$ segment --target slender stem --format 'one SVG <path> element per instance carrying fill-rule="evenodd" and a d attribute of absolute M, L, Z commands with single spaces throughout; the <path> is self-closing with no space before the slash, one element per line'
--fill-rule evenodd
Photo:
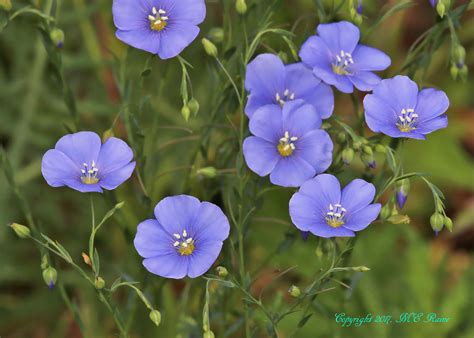
<path fill-rule="evenodd" d="M 94 245 L 96 229 L 95 222 L 95 211 L 93 199 L 93 195 L 91 193 L 90 195 L 91 216 L 91 233 L 89 241 L 89 257 L 91 261 L 92 268 L 95 274 L 97 275 L 95 264 L 94 253 Z"/>

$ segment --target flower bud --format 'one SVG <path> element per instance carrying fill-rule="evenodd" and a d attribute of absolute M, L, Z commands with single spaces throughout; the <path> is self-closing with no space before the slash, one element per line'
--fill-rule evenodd
<path fill-rule="evenodd" d="M 410 219 L 409 216 L 405 215 L 395 214 L 391 213 L 393 214 L 386 220 L 389 222 L 393 224 L 408 224 L 410 223 Z"/>
<path fill-rule="evenodd" d="M 356 25 L 359 26 L 362 24 L 363 19 L 361 15 L 357 14 L 354 18 L 353 20 Z"/>
<path fill-rule="evenodd" d="M 237 0 L 235 5 L 236 9 L 237 12 L 242 15 L 246 13 L 247 11 L 247 6 L 245 2 L 245 0 Z"/>
<path fill-rule="evenodd" d="M 92 266 L 91 260 L 89 256 L 86 253 L 82 252 L 81 256 L 82 256 L 84 263 L 90 266 Z"/>
<path fill-rule="evenodd" d="M 436 9 L 439 16 L 442 18 L 444 17 L 446 9 L 446 6 L 440 1 L 439 0 L 436 6 Z"/>
<path fill-rule="evenodd" d="M 0 0 L 0 8 L 5 10 L 6 11 L 10 11 L 12 7 L 11 0 Z"/>
<path fill-rule="evenodd" d="M 360 149 L 362 145 L 362 141 L 358 140 L 359 141 L 355 141 L 353 144 L 353 148 L 354 150 L 358 150 Z"/>
<path fill-rule="evenodd" d="M 183 105 L 182 110 L 181 108 L 181 113 L 186 122 L 188 121 L 191 113 L 191 111 L 187 104 Z"/>
<path fill-rule="evenodd" d="M 224 39 L 224 30 L 220 27 L 213 27 L 215 28 L 211 28 L 208 34 L 209 39 L 216 43 L 221 43 Z"/>
<path fill-rule="evenodd" d="M 404 179 L 400 181 L 399 181 L 396 195 L 397 203 L 401 210 L 404 206 L 406 202 L 410 188 L 410 180 L 408 179 Z"/>
<path fill-rule="evenodd" d="M 99 290 L 104 288 L 105 284 L 105 282 L 103 278 L 99 276 L 97 277 L 96 277 L 94 285 L 95 285 L 96 289 L 98 289 Z"/>
<path fill-rule="evenodd" d="M 466 65 L 464 64 L 460 70 L 459 71 L 459 75 L 461 79 L 461 80 L 465 82 L 467 79 L 468 73 L 468 69 Z"/>
<path fill-rule="evenodd" d="M 215 337 L 214 333 L 210 330 L 208 330 L 203 333 L 203 338 L 215 338 Z"/>
<path fill-rule="evenodd" d="M 62 48 L 64 43 L 64 33 L 61 29 L 57 28 L 53 28 L 50 33 L 50 38 L 54 45 L 58 48 Z"/>
<path fill-rule="evenodd" d="M 465 56 L 466 56 L 466 52 L 464 47 L 458 44 L 454 49 L 453 54 L 454 60 L 455 58 L 456 63 L 459 63 L 464 64 Z"/>
<path fill-rule="evenodd" d="M 193 98 L 188 102 L 188 106 L 190 110 L 190 111 L 195 117 L 199 110 L 199 108 L 200 106 L 198 101 L 194 98 Z"/>
<path fill-rule="evenodd" d="M 205 38 L 204 37 L 201 41 L 205 51 L 208 55 L 213 57 L 217 57 L 218 53 L 217 47 L 209 40 Z"/>
<path fill-rule="evenodd" d="M 430 218 L 430 223 L 433 230 L 437 233 L 443 228 L 444 222 L 444 216 L 440 213 L 436 212 L 432 214 L 432 215 Z"/>
<path fill-rule="evenodd" d="M 114 136 L 114 134 L 113 129 L 107 129 L 107 130 L 103 132 L 102 137 L 102 142 L 105 143 L 109 138 Z"/>
<path fill-rule="evenodd" d="M 161 313 L 157 310 L 152 310 L 149 315 L 150 320 L 157 326 L 159 326 L 161 321 Z"/>
<path fill-rule="evenodd" d="M 374 149 L 375 149 L 376 152 L 379 153 L 385 154 L 387 151 L 387 150 L 386 146 L 381 144 L 377 144 Z"/>
<path fill-rule="evenodd" d="M 357 267 L 353 267 L 352 270 L 358 272 L 365 272 L 370 271 L 370 268 L 369 268 L 365 266 L 359 266 Z"/>
<path fill-rule="evenodd" d="M 386 219 L 390 217 L 392 213 L 391 212 L 391 207 L 389 203 L 386 203 L 381 209 L 380 214 L 380 218 L 382 219 Z"/>
<path fill-rule="evenodd" d="M 298 286 L 293 285 L 289 288 L 288 292 L 292 297 L 297 298 L 301 295 L 301 291 Z"/>
<path fill-rule="evenodd" d="M 339 144 L 343 144 L 346 141 L 347 137 L 345 132 L 339 132 L 337 135 L 336 139 Z"/>
<path fill-rule="evenodd" d="M 50 266 L 43 270 L 42 275 L 43 278 L 47 286 L 51 289 L 53 289 L 56 283 L 57 279 L 57 270 Z"/>
<path fill-rule="evenodd" d="M 358 14 L 361 15 L 363 11 L 363 9 L 362 0 L 358 0 L 357 11 Z"/>
<path fill-rule="evenodd" d="M 197 174 L 209 178 L 213 178 L 217 176 L 217 169 L 213 167 L 205 167 L 197 170 Z"/>
<path fill-rule="evenodd" d="M 349 165 L 352 161 L 354 157 L 354 150 L 350 148 L 345 148 L 342 152 L 342 159 L 345 165 Z"/>
<path fill-rule="evenodd" d="M 365 154 L 369 155 L 373 155 L 373 151 L 371 147 L 369 146 L 363 146 L 362 148 L 362 152 Z"/>
<path fill-rule="evenodd" d="M 26 238 L 30 237 L 31 232 L 29 228 L 26 226 L 16 223 L 12 223 L 10 226 L 14 231 L 20 238 Z"/>
<path fill-rule="evenodd" d="M 452 78 L 455 79 L 457 78 L 459 72 L 459 68 L 457 67 L 456 63 L 452 63 L 450 69 L 450 73 Z"/>
<path fill-rule="evenodd" d="M 376 168 L 376 162 L 374 158 L 373 154 L 368 154 L 364 152 L 362 152 L 360 156 L 363 163 L 369 167 L 369 168 L 374 169 Z"/>
<path fill-rule="evenodd" d="M 217 266 L 219 267 L 216 267 L 216 271 L 219 277 L 220 277 L 224 278 L 228 276 L 228 271 L 225 267 L 221 266 Z"/>
<path fill-rule="evenodd" d="M 447 216 L 445 216 L 444 219 L 444 225 L 449 232 L 452 232 L 453 228 L 453 223 L 451 219 Z"/>

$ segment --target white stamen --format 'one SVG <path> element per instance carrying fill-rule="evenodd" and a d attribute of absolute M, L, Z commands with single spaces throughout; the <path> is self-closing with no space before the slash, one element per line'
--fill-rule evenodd
<path fill-rule="evenodd" d="M 181 242 L 178 241 L 174 242 L 173 246 L 177 247 L 180 243 Z"/>
<path fill-rule="evenodd" d="M 180 239 L 182 237 L 180 235 L 175 233 L 175 234 L 172 235 L 177 239 Z"/>

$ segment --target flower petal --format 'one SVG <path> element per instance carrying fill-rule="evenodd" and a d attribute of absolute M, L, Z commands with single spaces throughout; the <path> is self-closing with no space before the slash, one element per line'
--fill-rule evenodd
<path fill-rule="evenodd" d="M 341 197 L 341 191 L 340 184 L 338 180 L 335 176 L 328 174 L 321 174 L 312 179 L 307 181 L 300 187 L 299 192 L 308 196 L 317 201 L 317 205 L 325 206 L 322 212 L 325 214 L 329 207 L 329 204 L 339 204 Z"/>
<path fill-rule="evenodd" d="M 352 68 L 358 71 L 379 71 L 384 70 L 390 66 L 391 62 L 390 57 L 381 51 L 377 49 L 367 46 L 359 44 L 355 49 L 352 55 L 354 62 Z"/>
<path fill-rule="evenodd" d="M 99 153 L 96 166 L 99 170 L 99 175 L 106 175 L 111 172 L 115 171 L 125 166 L 131 162 L 133 158 L 133 152 L 126 142 L 120 139 L 113 137 L 111 137 L 102 145 Z"/>
<path fill-rule="evenodd" d="M 302 61 L 308 66 L 312 68 L 316 65 L 323 66 L 321 65 L 327 66 L 331 64 L 332 57 L 331 52 L 326 44 L 321 37 L 315 35 L 308 38 L 303 44 L 300 50 L 299 55 Z"/>
<path fill-rule="evenodd" d="M 159 2 L 163 3 L 163 9 L 167 11 L 167 15 L 169 19 L 170 24 L 172 24 L 176 21 L 197 25 L 203 22 L 205 18 L 206 14 L 206 8 L 204 0 L 162 0 Z"/>
<path fill-rule="evenodd" d="M 347 216 L 347 222 L 342 226 L 345 228 L 354 231 L 359 231 L 364 229 L 374 221 L 376 220 L 379 214 L 381 208 L 381 204 L 372 204 L 363 208 L 355 213 Z"/>
<path fill-rule="evenodd" d="M 308 103 L 314 106 L 317 112 L 321 117 L 323 119 L 327 119 L 332 115 L 334 108 L 334 95 L 332 90 L 330 86 L 324 83 L 320 83 L 314 90 L 311 94 L 303 96 L 303 99 Z"/>
<path fill-rule="evenodd" d="M 260 54 L 251 62 L 247 66 L 245 84 L 246 89 L 254 94 L 257 93 L 269 100 L 273 100 L 276 94 L 284 92 L 285 78 L 285 67 L 280 58 L 272 54 Z"/>
<path fill-rule="evenodd" d="M 202 202 L 197 212 L 194 224 L 192 226 L 196 241 L 200 242 L 213 241 L 223 241 L 228 238 L 230 229 L 229 221 L 221 209 L 215 204 L 207 202 Z"/>
<path fill-rule="evenodd" d="M 389 79 L 382 80 L 373 90 L 373 94 L 380 97 L 383 100 L 398 114 L 404 109 L 415 108 L 417 104 L 418 90 L 417 84 L 408 77 L 399 75 Z"/>
<path fill-rule="evenodd" d="M 354 237 L 355 233 L 352 231 L 342 226 L 336 228 L 332 227 L 325 223 L 319 223 L 311 226 L 309 229 L 310 232 L 317 236 L 325 238 L 340 237 Z"/>
<path fill-rule="evenodd" d="M 302 100 L 293 100 L 295 101 L 290 101 L 285 104 L 282 111 L 283 115 L 283 130 L 289 132 L 290 136 L 294 136 L 301 137 L 308 132 L 318 128 L 321 126 L 322 122 L 320 115 L 318 114 L 313 106 L 309 104 L 307 104 Z"/>
<path fill-rule="evenodd" d="M 258 93 L 256 93 L 248 96 L 247 105 L 246 103 L 245 111 L 246 115 L 250 118 L 252 118 L 253 114 L 260 108 L 266 105 L 274 105 L 276 110 L 281 108 L 276 104 L 275 103 L 273 98 L 269 100 L 268 96 L 263 96 Z"/>
<path fill-rule="evenodd" d="M 441 115 L 446 112 L 449 106 L 449 100 L 446 94 L 442 91 L 432 88 L 428 88 L 420 91 L 418 95 L 417 105 L 415 111 L 418 115 L 418 122 L 421 127 L 423 127 L 423 122 L 432 119 Z"/>
<path fill-rule="evenodd" d="M 328 133 L 323 130 L 313 130 L 306 134 L 298 140 L 294 154 L 302 158 L 311 165 L 312 165 L 315 170 L 316 174 L 323 172 L 328 169 L 332 161 L 333 143 Z"/>
<path fill-rule="evenodd" d="M 163 227 L 164 230 L 171 235 L 176 234 L 182 234 L 183 230 L 187 230 L 189 233 L 189 228 L 193 225 L 201 203 L 197 198 L 186 195 L 178 195 L 176 196 L 166 197 L 157 204 L 154 210 L 155 215 L 158 221 Z M 194 234 L 190 233 L 190 237 L 194 236 Z"/>
<path fill-rule="evenodd" d="M 188 268 L 189 260 L 187 256 L 182 256 L 177 253 L 172 253 L 160 256 L 156 256 L 151 258 L 146 258 L 143 262 L 143 264 L 148 271 L 154 274 L 158 275 L 162 277 L 176 279 L 181 279 L 185 277 L 187 273 Z"/>
<path fill-rule="evenodd" d="M 202 275 L 209 270 L 214 263 L 218 257 L 221 251 L 223 244 L 221 241 L 212 241 L 207 240 L 200 242 L 196 242 L 196 248 L 194 252 L 189 256 L 188 269 L 187 274 L 190 278 L 194 278 L 198 277 Z"/>
<path fill-rule="evenodd" d="M 285 89 L 289 89 L 290 93 L 295 93 L 296 98 L 300 98 L 303 96 L 309 96 L 321 82 L 321 80 L 315 77 L 312 72 L 312 69 L 301 63 L 290 64 L 285 66 L 286 78 L 286 82 Z"/>
<path fill-rule="evenodd" d="M 273 170 L 270 175 L 270 179 L 271 183 L 285 187 L 298 187 L 307 180 L 313 177 L 316 173 L 313 167 L 307 162 L 298 156 L 291 156 L 287 157 L 281 157 Z"/>
<path fill-rule="evenodd" d="M 359 41 L 360 37 L 360 32 L 357 26 L 349 22 L 345 21 L 335 23 L 323 24 L 318 25 L 317 30 L 318 35 L 322 38 L 331 51 L 335 54 L 339 54 L 341 50 L 347 53 L 352 53 L 357 45 Z"/>
<path fill-rule="evenodd" d="M 446 128 L 448 125 L 448 117 L 445 115 L 443 115 L 430 120 L 429 120 L 419 124 L 417 127 L 416 132 L 419 133 L 424 134 L 422 135 L 428 134 L 439 129 Z"/>
<path fill-rule="evenodd" d="M 81 179 L 78 177 L 79 178 L 70 179 L 66 179 L 64 180 L 64 184 L 69 187 L 80 192 L 86 193 L 91 192 L 95 192 L 102 193 L 103 191 L 99 184 L 86 184 L 82 183 Z"/>
<path fill-rule="evenodd" d="M 348 76 L 348 78 L 354 85 L 358 90 L 363 91 L 371 91 L 376 85 L 380 83 L 381 80 L 380 77 L 375 74 L 368 71 L 359 71 L 350 76 Z"/>
<path fill-rule="evenodd" d="M 80 177 L 80 168 L 67 156 L 63 152 L 53 149 L 46 152 L 42 159 L 42 164 L 41 169 L 43 176 L 49 185 L 53 187 L 59 187 L 65 185 L 64 181 L 74 179 Z"/>
<path fill-rule="evenodd" d="M 119 29 L 127 31 L 129 30 L 142 29 L 149 28 L 150 22 L 149 24 L 148 16 L 151 12 L 151 8 L 147 7 L 146 1 L 140 0 L 141 1 L 121 0 L 113 0 L 112 9 L 113 18 L 115 26 Z"/>
<path fill-rule="evenodd" d="M 197 36 L 200 30 L 198 26 L 190 23 L 178 22 L 180 23 L 170 23 L 168 28 L 160 32 L 160 39 L 159 48 L 157 53 L 161 59 L 168 59 L 176 56 L 182 52 Z"/>
<path fill-rule="evenodd" d="M 107 190 L 112 190 L 116 188 L 131 177 L 136 165 L 136 162 L 131 162 L 123 167 L 114 171 L 109 172 L 105 175 L 101 174 L 98 182 L 101 187 Z"/>
<path fill-rule="evenodd" d="M 294 225 L 300 230 L 305 231 L 309 231 L 309 228 L 316 223 L 320 223 L 324 221 L 325 210 L 327 206 L 322 199 L 315 199 L 307 195 L 300 192 L 296 192 L 291 198 L 289 204 L 289 211 L 291 219 Z"/>
<path fill-rule="evenodd" d="M 143 50 L 153 54 L 157 54 L 160 47 L 161 39 L 161 34 L 148 28 L 144 28 L 142 29 L 138 29 L 126 31 L 122 30 L 116 30 L 116 37 L 123 42 L 135 48 Z"/>
<path fill-rule="evenodd" d="M 347 210 L 347 214 L 350 215 L 355 213 L 368 205 L 373 201 L 376 191 L 374 185 L 365 181 L 361 179 L 353 179 L 342 191 L 341 202 L 340 204 Z"/>
<path fill-rule="evenodd" d="M 90 132 L 77 132 L 77 133 L 65 135 L 56 143 L 55 149 L 59 150 L 69 157 L 74 163 L 82 168 L 82 163 L 87 163 L 90 165 L 93 161 L 97 162 L 98 157 L 101 147 L 101 139 L 96 133 Z"/>
<path fill-rule="evenodd" d="M 277 150 L 277 144 L 269 142 L 260 138 L 251 136 L 245 139 L 243 145 L 243 151 L 245 160 L 249 168 L 254 172 L 260 176 L 263 177 L 269 174 L 274 168 L 280 157 Z"/>
<path fill-rule="evenodd" d="M 149 219 L 140 223 L 137 228 L 137 232 L 134 239 L 134 245 L 137 251 L 143 258 L 147 258 L 166 255 L 176 253 L 176 249 L 173 246 L 174 238 L 170 234 L 166 232 L 158 221 L 153 219 Z"/>
<path fill-rule="evenodd" d="M 250 132 L 254 135 L 270 142 L 274 144 L 278 144 L 279 139 L 284 135 L 282 124 L 282 110 L 279 106 L 275 105 L 267 105 L 260 108 L 256 111 L 252 117 L 249 122 L 249 128 Z"/>

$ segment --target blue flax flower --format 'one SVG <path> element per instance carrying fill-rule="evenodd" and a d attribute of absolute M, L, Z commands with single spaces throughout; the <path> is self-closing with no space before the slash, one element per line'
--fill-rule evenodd
<path fill-rule="evenodd" d="M 253 135 L 245 139 L 243 145 L 244 157 L 249 168 L 261 177 L 270 174 L 270 181 L 274 184 L 286 187 L 298 187 L 305 181 L 326 170 L 332 162 L 332 156 L 333 144 L 327 132 L 320 129 L 321 123 L 321 118 L 312 105 L 308 104 L 301 100 L 287 102 L 282 108 L 274 105 L 268 105 L 258 109 L 250 120 L 249 129 Z"/>
<path fill-rule="evenodd" d="M 196 38 L 200 30 L 197 25 L 203 22 L 206 14 L 206 10 L 204 0 L 114 0 L 112 9 L 114 22 L 117 29 L 116 35 L 118 39 L 131 46 L 154 54 L 158 54 L 161 59 L 168 59 L 176 56 Z"/>
<path fill-rule="evenodd" d="M 110 190 L 114 189 L 125 181 L 132 175 L 136 163 L 132 162 L 133 158 L 133 150 L 123 141 L 114 137 L 109 138 L 103 145 L 101 139 L 96 133 L 90 132 L 79 132 L 63 136 L 56 144 L 54 149 L 48 150 L 43 157 L 42 162 L 42 173 L 45 179 L 50 186 L 55 187 L 67 186 L 81 192 L 102 192 L 102 189 Z"/>
<path fill-rule="evenodd" d="M 251 118 L 257 109 L 268 104 L 272 104 L 282 106 L 287 102 L 297 99 L 302 99 L 313 106 L 323 119 L 330 117 L 334 108 L 334 96 L 331 88 L 313 75 L 311 69 L 300 63 L 284 65 L 280 58 L 272 54 L 261 54 L 248 64 L 246 74 L 245 86 L 250 93 L 245 110 L 247 116 Z"/>
<path fill-rule="evenodd" d="M 224 241 L 229 235 L 230 226 L 227 218 L 218 206 L 207 202 L 201 202 L 195 197 L 184 195 L 180 195 L 165 198 L 156 205 L 154 212 L 156 219 L 148 219 L 139 224 L 134 241 L 135 248 L 144 259 L 143 264 L 147 270 L 154 274 L 168 278 L 180 279 L 186 276 L 193 278 L 200 276 L 208 271 L 219 255 Z"/>
<path fill-rule="evenodd" d="M 313 69 L 313 73 L 319 78 L 326 83 L 334 86 L 340 91 L 346 93 L 352 93 L 355 87 L 362 91 L 369 91 L 380 82 L 380 78 L 372 72 L 384 70 L 389 67 L 391 60 L 386 54 L 374 48 L 359 44 L 360 32 L 358 28 L 351 23 L 344 21 L 327 24 L 320 24 L 317 28 L 317 35 L 309 37 L 302 46 L 299 54 L 303 62 Z"/>
<path fill-rule="evenodd" d="M 317 236 L 328 238 L 331 237 L 341 237 L 354 236 L 356 232 L 364 229 L 377 218 L 381 208 L 381 204 L 371 204 L 374 198 L 375 192 L 375 187 L 371 184 L 361 179 L 356 179 L 351 182 L 341 191 L 340 183 L 336 177 L 328 174 L 322 174 L 306 182 L 300 187 L 299 191 L 292 196 L 289 205 L 290 214 L 292 221 L 300 231 L 309 231 Z"/>
<path fill-rule="evenodd" d="M 393 78 L 384 80 L 373 90 L 373 94 L 366 95 L 364 99 L 365 119 L 370 129 L 375 132 L 381 132 L 389 136 L 396 138 L 402 137 L 418 139 L 425 139 L 425 135 L 441 128 L 446 128 L 449 122 L 445 113 L 449 105 L 449 100 L 444 92 L 433 88 L 424 89 L 419 91 L 416 83 L 406 76 L 397 76 Z"/>

